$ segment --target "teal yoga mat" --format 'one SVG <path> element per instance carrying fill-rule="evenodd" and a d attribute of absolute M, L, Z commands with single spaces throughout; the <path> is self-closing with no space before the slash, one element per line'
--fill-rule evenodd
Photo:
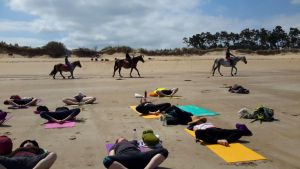
<path fill-rule="evenodd" d="M 191 113 L 195 116 L 212 116 L 219 115 L 219 113 L 215 112 L 212 111 L 204 108 L 199 107 L 195 105 L 184 105 L 180 106 L 176 106 L 179 108 L 183 110 Z"/>

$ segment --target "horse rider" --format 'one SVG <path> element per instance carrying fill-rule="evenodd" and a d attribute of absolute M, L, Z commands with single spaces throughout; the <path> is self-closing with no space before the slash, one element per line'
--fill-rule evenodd
<path fill-rule="evenodd" d="M 230 56 L 237 57 L 231 53 L 230 52 L 229 46 L 226 51 L 226 57 L 227 61 L 231 64 L 229 65 L 232 65 L 233 60 L 234 59 Z"/>
<path fill-rule="evenodd" d="M 129 56 L 129 52 L 126 52 L 126 56 L 125 60 L 127 61 L 130 66 L 132 62 L 132 59 L 130 55 Z"/>
<path fill-rule="evenodd" d="M 68 57 L 71 55 L 67 54 L 66 53 L 65 60 L 65 66 L 66 64 L 70 71 L 71 70 L 72 70 L 73 67 L 72 64 L 69 62 Z"/>

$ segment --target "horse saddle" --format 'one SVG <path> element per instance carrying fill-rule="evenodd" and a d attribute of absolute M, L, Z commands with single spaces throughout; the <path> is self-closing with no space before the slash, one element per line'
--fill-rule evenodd
<path fill-rule="evenodd" d="M 69 69 L 69 66 L 65 64 L 63 64 L 63 68 L 68 69 Z"/>

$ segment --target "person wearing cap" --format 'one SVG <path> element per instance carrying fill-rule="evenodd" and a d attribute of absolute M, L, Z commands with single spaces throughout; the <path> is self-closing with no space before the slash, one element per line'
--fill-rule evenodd
<path fill-rule="evenodd" d="M 18 95 L 12 95 L 9 99 L 5 100 L 4 103 L 6 105 L 11 105 L 16 107 L 29 106 L 36 106 L 38 101 L 38 99 L 37 98 L 29 97 L 21 97 Z"/>
<path fill-rule="evenodd" d="M 168 156 L 168 150 L 164 148 L 159 148 L 143 152 L 139 149 L 137 140 L 128 141 L 128 140 L 122 137 L 117 139 L 114 146 L 109 150 L 109 155 L 104 158 L 103 163 L 106 168 L 111 169 L 123 169 L 127 168 L 134 169 L 139 169 L 143 168 L 146 169 L 152 169 L 158 167 Z"/>
<path fill-rule="evenodd" d="M 197 141 L 201 140 L 207 143 L 225 145 L 223 146 L 228 146 L 229 144 L 230 143 L 238 141 L 242 136 L 252 136 L 252 132 L 248 129 L 246 125 L 242 124 L 236 124 L 236 129 L 225 129 L 219 128 L 213 125 L 213 124 L 209 122 L 208 123 L 206 118 L 202 117 L 197 117 L 199 118 L 195 118 L 190 122 L 188 124 L 188 129 L 196 131 L 195 132 L 196 137 L 196 141 Z"/>
<path fill-rule="evenodd" d="M 55 161 L 57 157 L 56 153 L 52 152 L 45 151 L 45 150 L 40 148 L 38 144 L 35 140 L 26 140 L 22 142 L 20 146 L 16 150 L 12 151 L 12 144 L 11 139 L 9 143 L 10 152 L 2 156 L 0 156 L 0 169 L 48 169 L 52 166 Z M 7 147 L 8 144 L 6 142 L 5 146 Z M 0 142 L 0 146 L 4 143 Z"/>
<path fill-rule="evenodd" d="M 88 96 L 85 95 L 80 92 L 77 95 L 72 98 L 67 98 L 63 99 L 63 102 L 67 105 L 75 105 L 88 104 L 92 104 L 96 101 L 96 97 Z"/>
<path fill-rule="evenodd" d="M 49 109 L 45 106 L 38 106 L 36 111 L 35 112 L 36 114 L 40 114 L 40 117 L 45 119 L 49 121 L 47 122 L 53 122 L 62 124 L 63 123 L 69 120 L 74 120 L 79 113 L 80 113 L 80 109 L 79 108 L 71 109 L 66 108 L 68 107 L 63 107 L 55 108 L 57 109 L 53 112 L 49 111 Z"/>

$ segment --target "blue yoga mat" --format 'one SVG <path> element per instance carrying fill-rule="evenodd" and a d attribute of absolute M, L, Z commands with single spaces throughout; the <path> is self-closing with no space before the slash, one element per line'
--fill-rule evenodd
<path fill-rule="evenodd" d="M 212 116 L 219 115 L 219 113 L 215 112 L 212 111 L 204 108 L 199 107 L 195 105 L 184 105 L 180 106 L 176 106 L 182 110 L 184 110 L 184 111 L 192 113 L 195 116 Z"/>

